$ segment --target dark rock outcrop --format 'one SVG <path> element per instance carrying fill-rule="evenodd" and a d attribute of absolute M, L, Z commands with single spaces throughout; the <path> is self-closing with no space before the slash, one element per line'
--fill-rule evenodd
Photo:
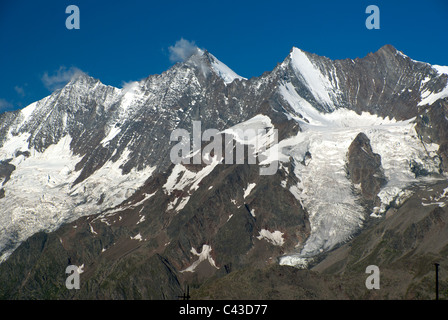
<path fill-rule="evenodd" d="M 384 186 L 387 182 L 386 178 L 384 175 L 381 165 L 381 157 L 379 154 L 373 153 L 369 138 L 363 133 L 359 133 L 349 147 L 347 157 L 347 169 L 349 177 L 354 184 L 360 184 L 361 192 L 364 199 L 372 202 L 376 197 L 382 186 Z"/>
<path fill-rule="evenodd" d="M 2 185 L 5 185 L 8 181 L 9 180 L 12 173 L 16 168 L 15 166 L 9 163 L 10 161 L 10 159 L 6 160 L 0 160 L 0 180 L 2 183 Z"/>

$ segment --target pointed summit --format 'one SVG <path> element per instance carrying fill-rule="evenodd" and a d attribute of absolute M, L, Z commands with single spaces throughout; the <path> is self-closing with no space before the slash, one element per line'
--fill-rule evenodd
<path fill-rule="evenodd" d="M 235 79 L 246 80 L 246 78 L 240 76 L 231 69 L 226 65 L 219 60 L 213 55 L 207 51 L 205 51 L 204 54 L 209 60 L 209 61 L 214 72 L 223 79 L 226 84 L 228 84 L 234 81 Z"/>
<path fill-rule="evenodd" d="M 376 52 L 381 53 L 390 54 L 394 54 L 398 51 L 393 45 L 387 44 L 385 45 L 384 45 Z"/>
<path fill-rule="evenodd" d="M 408 57 L 400 51 L 396 49 L 393 45 L 387 44 L 385 45 L 384 45 L 375 52 L 370 53 L 368 56 L 378 57 L 386 59 L 390 59 L 399 56 L 403 58 L 406 58 L 411 59 Z"/>
<path fill-rule="evenodd" d="M 241 76 L 236 73 L 225 64 L 219 60 L 212 54 L 208 51 L 197 48 L 197 51 L 188 58 L 185 63 L 189 65 L 193 65 L 200 68 L 202 70 L 206 69 L 210 70 L 223 79 L 223 80 L 226 85 L 232 83 L 235 79 L 248 80 Z"/>
<path fill-rule="evenodd" d="M 90 85 L 90 84 L 98 82 L 99 80 L 94 78 L 90 76 L 86 73 L 80 70 L 80 71 L 75 73 L 70 80 L 67 85 Z"/>

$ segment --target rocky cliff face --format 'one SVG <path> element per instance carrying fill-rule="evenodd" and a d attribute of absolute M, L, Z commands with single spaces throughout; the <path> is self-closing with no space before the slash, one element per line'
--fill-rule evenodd
<path fill-rule="evenodd" d="M 365 200 L 372 201 L 376 200 L 377 195 L 380 190 L 387 182 L 381 164 L 381 157 L 379 154 L 373 153 L 370 141 L 364 133 L 359 133 L 350 145 L 348 152 L 348 158 L 347 165 L 348 173 L 352 182 L 356 185 L 359 185 L 362 196 Z"/>
<path fill-rule="evenodd" d="M 361 59 L 332 60 L 293 48 L 285 60 L 272 71 L 251 79 L 240 77 L 207 51 L 200 51 L 162 74 L 128 84 L 122 89 L 110 87 L 84 74 L 78 75 L 63 88 L 19 111 L 0 115 L 0 255 L 0 296 L 4 298 L 173 298 L 179 295 L 184 282 L 198 286 L 213 276 L 221 277 L 251 266 L 263 268 L 272 264 L 310 267 L 320 260 L 321 256 L 351 239 L 368 225 L 384 217 L 390 208 L 398 208 L 414 194 L 412 187 L 442 180 L 447 165 L 446 136 L 447 73 L 445 68 L 414 61 L 389 45 Z M 216 128 L 225 143 L 230 136 L 234 154 L 239 144 L 245 148 L 244 163 L 226 162 L 226 157 L 209 161 L 216 154 L 207 149 L 208 141 L 202 141 L 200 163 L 173 163 L 169 153 L 177 142 L 169 138 L 174 129 L 185 129 L 193 143 L 193 121 L 201 121 L 200 132 Z M 83 266 L 81 291 L 70 291 L 64 287 L 65 267 L 70 264 Z M 242 139 L 238 133 L 242 128 L 258 131 L 258 144 Z M 248 162 L 253 152 L 259 155 L 275 145 L 278 150 L 264 161 Z M 270 164 L 278 166 L 273 175 L 260 175 L 260 170 Z"/>

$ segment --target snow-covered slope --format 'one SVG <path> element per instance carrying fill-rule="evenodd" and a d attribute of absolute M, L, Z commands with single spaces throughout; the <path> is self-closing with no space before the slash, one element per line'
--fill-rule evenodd
<path fill-rule="evenodd" d="M 209 54 L 211 62 L 212 69 L 223 79 L 226 84 L 232 83 L 235 79 L 239 79 L 242 80 L 247 78 L 242 77 L 237 74 L 226 65 L 220 61 L 214 56 L 210 54 Z"/>
<path fill-rule="evenodd" d="M 443 89 L 438 92 L 433 92 L 431 89 L 427 88 L 421 92 L 421 100 L 418 105 L 420 106 L 433 104 L 435 101 L 448 97 L 448 66 L 441 66 L 435 65 L 431 67 L 437 71 L 437 77 L 444 76 L 447 78 L 446 85 Z M 424 84 L 431 79 L 428 77 L 422 81 L 422 84 Z"/>
<path fill-rule="evenodd" d="M 197 78 L 212 71 L 227 85 L 235 79 L 243 79 L 210 53 L 201 50 L 187 62 L 175 66 L 163 74 L 128 83 L 122 89 L 107 86 L 83 73 L 77 74 L 66 86 L 47 97 L 28 106 L 19 112 L 12 122 L 3 124 L 8 130 L 6 135 L 0 136 L 0 160 L 15 168 L 7 181 L 0 179 L 2 194 L 0 201 L 0 262 L 5 260 L 20 243 L 38 231 L 54 231 L 61 225 L 85 215 L 96 214 L 119 205 L 137 191 L 157 168 L 161 171 L 167 168 L 159 163 L 170 159 L 161 157 L 169 145 L 165 143 L 168 132 L 176 127 L 182 119 L 191 117 L 188 108 L 180 108 L 177 104 L 184 94 L 191 100 L 189 109 L 194 109 L 202 90 L 204 79 Z M 193 181 L 200 182 L 197 173 L 191 172 L 190 177 Z M 189 201 L 186 197 L 176 208 L 180 210 Z M 183 180 L 187 178 L 188 170 L 184 168 Z M 213 170 L 213 166 L 203 171 Z"/>
<path fill-rule="evenodd" d="M 0 200 L 0 248 L 9 248 L 1 255 L 0 260 L 4 261 L 18 244 L 37 232 L 42 231 L 49 232 L 55 230 L 63 223 L 67 223 L 85 215 L 95 214 L 119 204 L 131 196 L 151 175 L 153 168 L 149 167 L 141 171 L 133 170 L 127 174 L 123 175 L 120 166 L 127 161 L 128 152 L 124 153 L 116 162 L 108 161 L 98 170 L 79 184 L 73 184 L 79 174 L 75 168 L 81 157 L 74 155 L 70 148 L 71 137 L 67 134 L 56 144 L 51 145 L 43 152 L 39 152 L 34 149 L 28 149 L 24 143 L 17 150 L 30 152 L 30 156 L 20 155 L 8 162 L 16 167 L 5 187 L 5 197 Z M 9 139 L 2 151 L 12 144 L 17 148 L 19 146 L 18 139 Z M 25 142 L 25 138 L 22 133 L 21 142 Z"/>
<path fill-rule="evenodd" d="M 335 79 L 330 79 L 323 75 L 319 69 L 308 57 L 306 53 L 297 48 L 293 48 L 292 52 L 290 53 L 291 63 L 295 72 L 297 77 L 302 81 L 310 91 L 315 99 L 325 106 L 328 111 L 333 111 L 335 108 L 335 101 L 337 101 L 337 97 L 340 93 L 337 87 L 338 83 L 336 76 Z"/>

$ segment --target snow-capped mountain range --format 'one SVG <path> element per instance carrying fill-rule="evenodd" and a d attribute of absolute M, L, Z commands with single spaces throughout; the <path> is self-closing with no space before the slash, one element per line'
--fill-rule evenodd
<path fill-rule="evenodd" d="M 108 86 L 85 74 L 78 74 L 63 88 L 21 110 L 0 114 L 0 261 L 4 263 L 23 242 L 39 232 L 52 233 L 67 225 L 72 227 L 59 240 L 64 249 L 71 232 L 87 231 L 90 237 L 101 239 L 101 245 L 85 262 L 85 269 L 94 268 L 94 262 L 115 246 L 118 253 L 148 245 L 152 256 L 156 254 L 169 261 L 170 268 L 182 275 L 195 272 L 196 266 L 208 263 L 214 272 L 262 261 L 305 267 L 317 256 L 354 237 L 367 221 L 381 219 L 392 205 L 397 207 L 412 195 L 411 186 L 446 179 L 447 158 L 446 135 L 438 134 L 447 128 L 446 108 L 448 100 L 448 68 L 413 60 L 388 44 L 365 58 L 333 60 L 293 48 L 287 57 L 271 71 L 252 79 L 241 77 L 207 51 L 199 50 L 187 60 L 158 75 L 128 84 L 121 89 Z M 169 133 L 178 128 L 192 131 L 192 121 L 201 121 L 202 130 L 214 128 L 228 134 L 238 128 L 261 128 L 279 131 L 278 151 L 273 157 L 280 162 L 276 175 L 259 177 L 257 168 L 264 164 L 224 165 L 220 161 L 199 165 L 172 164 L 169 155 L 173 144 Z M 349 150 L 355 160 L 359 151 L 377 160 L 375 172 L 357 164 L 348 165 Z M 367 196 L 365 190 L 380 174 L 386 181 L 372 189 L 374 194 Z M 367 137 L 366 148 L 350 147 L 361 132 Z M 353 182 L 354 173 L 362 175 L 364 182 Z M 272 143 L 267 134 L 264 141 Z"/>

